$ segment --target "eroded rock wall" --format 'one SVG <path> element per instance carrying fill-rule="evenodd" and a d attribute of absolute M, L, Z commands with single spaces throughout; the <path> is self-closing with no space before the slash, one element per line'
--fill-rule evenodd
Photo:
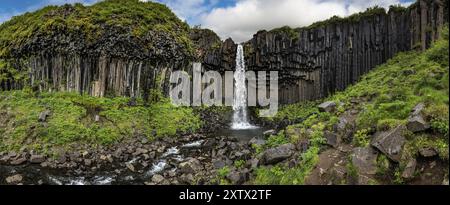
<path fill-rule="evenodd" d="M 312 28 L 295 29 L 295 35 L 285 32 L 260 31 L 249 41 L 245 43 L 247 70 L 280 70 L 280 82 L 279 99 L 281 103 L 293 103 L 306 100 L 312 100 L 322 98 L 336 91 L 342 90 L 359 79 L 359 77 L 375 67 L 385 62 L 398 52 L 428 48 L 434 40 L 438 39 L 440 35 L 440 29 L 448 20 L 448 1 L 438 0 L 420 0 L 407 9 L 400 10 L 392 9 L 387 13 L 364 16 L 356 21 L 342 21 Z"/>

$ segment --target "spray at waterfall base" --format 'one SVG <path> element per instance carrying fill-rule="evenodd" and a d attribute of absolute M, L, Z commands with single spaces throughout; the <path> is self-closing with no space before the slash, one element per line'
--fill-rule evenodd
<path fill-rule="evenodd" d="M 191 76 L 185 71 L 175 71 L 171 73 L 170 80 L 171 86 L 169 94 L 173 104 L 179 106 L 224 106 L 232 106 L 234 111 L 232 129 L 251 129 L 255 127 L 249 123 L 247 113 L 247 108 L 258 106 L 262 108 L 259 113 L 260 117 L 271 117 L 275 116 L 278 110 L 278 71 L 270 71 L 270 76 L 267 80 L 267 71 L 258 71 L 257 74 L 253 71 L 245 71 L 245 63 L 243 53 L 243 49 L 240 44 L 237 49 L 236 66 L 235 71 L 226 71 L 223 77 L 218 71 L 206 71 L 202 76 L 202 65 L 199 63 L 193 63 L 192 83 Z M 266 85 L 269 81 L 269 86 Z"/>

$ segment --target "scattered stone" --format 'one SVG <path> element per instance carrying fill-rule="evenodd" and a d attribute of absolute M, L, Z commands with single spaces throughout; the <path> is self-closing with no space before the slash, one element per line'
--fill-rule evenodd
<path fill-rule="evenodd" d="M 90 159 L 85 159 L 84 162 L 85 166 L 89 166 L 88 167 L 92 165 L 92 160 Z"/>
<path fill-rule="evenodd" d="M 179 179 L 180 182 L 186 184 L 193 184 L 195 181 L 195 179 L 193 175 L 189 173 L 190 174 L 182 174 Z"/>
<path fill-rule="evenodd" d="M 20 165 L 27 161 L 28 160 L 24 157 L 20 157 L 16 159 L 15 159 L 10 162 L 11 165 Z"/>
<path fill-rule="evenodd" d="M 212 162 L 215 169 L 220 169 L 226 166 L 226 162 L 222 160 L 218 160 L 214 159 Z"/>
<path fill-rule="evenodd" d="M 152 176 L 152 182 L 158 184 L 159 184 L 164 181 L 164 177 L 163 176 L 159 174 L 156 174 Z"/>
<path fill-rule="evenodd" d="M 141 148 L 137 148 L 136 151 L 131 155 L 136 156 L 138 156 L 139 155 L 148 153 L 148 150 Z"/>
<path fill-rule="evenodd" d="M 238 185 L 242 184 L 245 180 L 245 178 L 244 174 L 240 173 L 237 171 L 232 171 L 227 175 L 227 179 L 231 181 L 230 182 L 234 185 Z"/>
<path fill-rule="evenodd" d="M 318 106 L 320 112 L 334 112 L 334 111 L 336 107 L 336 103 L 332 101 L 328 101 L 323 103 Z"/>
<path fill-rule="evenodd" d="M 421 103 L 418 104 L 414 107 L 412 112 L 412 116 L 420 115 L 424 109 L 425 108 L 425 104 Z"/>
<path fill-rule="evenodd" d="M 12 176 L 10 176 L 6 178 L 6 182 L 9 184 L 16 184 L 22 181 L 23 179 L 22 175 L 18 174 Z"/>
<path fill-rule="evenodd" d="M 430 124 L 425 121 L 421 115 L 417 115 L 412 117 L 411 116 L 408 120 L 407 125 L 408 130 L 409 130 L 412 132 L 419 132 L 424 131 L 430 128 Z"/>
<path fill-rule="evenodd" d="M 424 148 L 420 148 L 419 151 L 420 155 L 424 157 L 433 157 L 439 154 L 437 152 L 434 148 L 426 147 Z"/>
<path fill-rule="evenodd" d="M 247 162 L 251 164 L 250 165 L 251 169 L 256 169 L 258 167 L 259 163 L 259 159 L 255 158 L 251 159 Z"/>
<path fill-rule="evenodd" d="M 95 115 L 94 120 L 95 122 L 99 122 L 100 120 L 100 116 L 99 115 Z"/>
<path fill-rule="evenodd" d="M 277 147 L 266 150 L 263 154 L 262 157 L 264 164 L 268 165 L 269 164 L 274 164 L 284 160 L 290 157 L 294 153 L 295 147 L 294 145 L 289 143 L 290 144 L 285 144 Z"/>
<path fill-rule="evenodd" d="M 339 139 L 338 135 L 337 135 L 334 133 L 327 131 L 325 131 L 324 134 L 324 136 L 326 140 L 326 144 L 327 144 L 335 148 L 340 144 Z"/>
<path fill-rule="evenodd" d="M 270 130 L 264 131 L 263 134 L 265 136 L 275 135 L 276 133 L 276 131 L 272 129 Z"/>
<path fill-rule="evenodd" d="M 267 142 L 263 139 L 262 139 L 254 137 L 255 138 L 253 138 L 249 141 L 249 145 L 253 145 L 253 144 L 261 146 L 265 144 Z"/>
<path fill-rule="evenodd" d="M 402 173 L 402 177 L 406 179 L 410 179 L 414 177 L 414 175 L 417 163 L 416 159 L 412 158 L 413 159 L 409 160 L 407 164 Z"/>
<path fill-rule="evenodd" d="M 360 174 L 364 174 L 371 175 L 375 174 L 377 169 L 376 160 L 377 160 L 378 152 L 374 149 L 371 147 L 358 147 L 353 149 L 352 160 L 352 164 L 356 167 Z"/>
<path fill-rule="evenodd" d="M 202 168 L 200 161 L 194 158 L 189 158 L 188 160 L 179 164 L 179 168 L 181 173 L 192 174 L 197 172 L 203 169 Z"/>
<path fill-rule="evenodd" d="M 41 112 L 39 115 L 38 121 L 41 122 L 45 122 L 47 118 L 51 113 L 49 110 L 44 110 L 46 111 Z"/>
<path fill-rule="evenodd" d="M 31 155 L 30 159 L 28 160 L 32 163 L 38 164 L 41 163 L 45 161 L 45 156 L 41 155 Z"/>
<path fill-rule="evenodd" d="M 448 177 L 444 177 L 444 181 L 443 179 L 442 185 L 447 185 L 448 186 L 449 185 L 449 181 Z"/>
<path fill-rule="evenodd" d="M 406 141 L 406 140 L 403 135 L 404 130 L 405 131 L 406 127 L 402 125 L 388 131 L 383 132 L 376 134 L 374 139 L 371 144 L 387 156 L 392 160 L 396 162 L 399 162 L 403 148 L 403 146 Z"/>
<path fill-rule="evenodd" d="M 135 172 L 135 167 L 130 163 L 126 163 L 126 166 L 130 171 Z"/>

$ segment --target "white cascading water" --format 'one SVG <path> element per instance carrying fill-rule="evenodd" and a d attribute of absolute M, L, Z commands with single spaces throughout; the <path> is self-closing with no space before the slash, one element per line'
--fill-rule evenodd
<path fill-rule="evenodd" d="M 235 84 L 234 100 L 233 107 L 234 114 L 233 115 L 233 120 L 231 128 L 235 130 L 252 129 L 256 127 L 252 125 L 248 122 L 247 109 L 247 101 L 246 84 L 246 80 L 244 54 L 243 45 L 238 45 L 236 57 L 236 69 L 234 74 Z"/>

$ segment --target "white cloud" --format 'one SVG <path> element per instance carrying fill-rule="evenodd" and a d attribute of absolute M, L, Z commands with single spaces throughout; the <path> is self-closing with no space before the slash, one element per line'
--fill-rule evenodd
<path fill-rule="evenodd" d="M 399 4 L 400 0 L 374 0 L 370 1 L 360 0 L 238 0 L 234 6 L 225 8 L 216 8 L 208 13 L 201 16 L 201 22 L 204 27 L 212 29 L 223 39 L 231 37 L 237 42 L 242 42 L 250 39 L 258 30 L 265 29 L 267 30 L 286 25 L 293 27 L 307 26 L 314 22 L 332 17 L 333 15 L 346 16 L 356 12 L 362 11 L 369 7 L 376 5 L 387 7 L 394 4 Z"/>

